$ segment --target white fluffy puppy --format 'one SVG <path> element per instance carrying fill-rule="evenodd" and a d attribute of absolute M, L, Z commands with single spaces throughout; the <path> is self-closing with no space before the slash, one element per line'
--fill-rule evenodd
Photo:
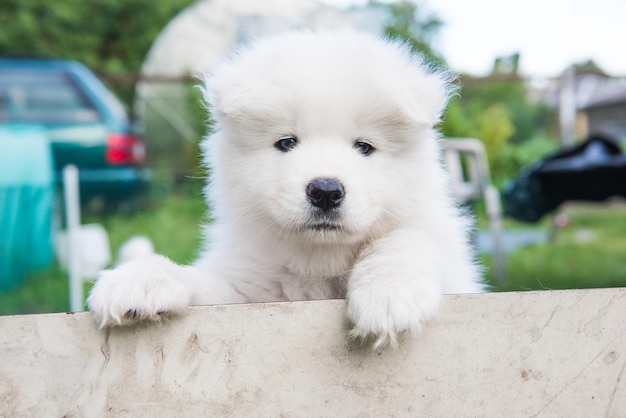
<path fill-rule="evenodd" d="M 192 266 L 181 266 L 160 255 L 129 261 L 101 274 L 87 301 L 101 326 L 127 324 L 142 319 L 157 319 L 164 313 L 181 313 L 188 305 L 347 298 L 347 315 L 352 324 L 351 337 L 375 337 L 375 347 L 395 342 L 402 331 L 418 332 L 423 322 L 435 313 L 444 293 L 481 292 L 480 278 L 468 244 L 468 223 L 449 196 L 446 173 L 440 163 L 440 149 L 435 129 L 448 98 L 448 74 L 430 69 L 401 44 L 350 30 L 331 32 L 296 32 L 258 41 L 215 68 L 205 80 L 207 98 L 215 123 L 214 133 L 202 143 L 210 178 L 207 194 L 214 220 L 208 229 L 206 249 Z"/>

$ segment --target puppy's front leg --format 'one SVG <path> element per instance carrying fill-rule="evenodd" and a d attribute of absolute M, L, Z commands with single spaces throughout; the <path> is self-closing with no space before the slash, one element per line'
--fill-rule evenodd
<path fill-rule="evenodd" d="M 141 320 L 160 320 L 163 316 L 182 313 L 192 302 L 196 302 L 198 293 L 205 297 L 204 303 L 219 303 L 236 302 L 245 300 L 228 283 L 217 280 L 208 273 L 193 266 L 181 266 L 160 255 L 154 254 L 149 256 L 125 262 L 112 269 L 101 272 L 88 298 L 88 305 L 101 327 L 116 325 L 129 325 Z"/>
<path fill-rule="evenodd" d="M 376 241 L 363 251 L 352 272 L 348 284 L 347 303 L 347 314 L 353 325 L 350 336 L 357 339 L 375 338 L 374 349 L 390 344 L 396 347 L 398 334 L 408 331 L 414 334 L 419 333 L 423 322 L 433 316 L 440 304 L 442 298 L 443 266 L 445 260 L 442 253 L 426 235 L 416 231 L 397 231 L 388 236 Z"/>

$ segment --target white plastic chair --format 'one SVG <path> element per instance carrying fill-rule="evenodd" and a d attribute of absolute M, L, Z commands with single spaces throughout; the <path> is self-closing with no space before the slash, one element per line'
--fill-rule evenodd
<path fill-rule="evenodd" d="M 452 193 L 455 198 L 462 202 L 471 202 L 483 199 L 485 202 L 490 228 L 492 234 L 495 278 L 501 285 L 505 281 L 505 255 L 502 237 L 502 216 L 499 192 L 491 183 L 489 168 L 483 143 L 479 140 L 474 138 L 448 138 L 442 141 L 445 163 L 450 175 Z"/>

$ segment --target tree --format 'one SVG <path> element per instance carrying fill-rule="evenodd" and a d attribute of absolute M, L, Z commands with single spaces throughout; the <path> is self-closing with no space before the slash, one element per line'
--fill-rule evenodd
<path fill-rule="evenodd" d="M 510 55 L 506 56 L 497 57 L 494 61 L 494 67 L 493 65 L 492 75 L 510 75 L 516 77 L 518 76 L 520 53 L 515 53 Z"/>
<path fill-rule="evenodd" d="M 443 23 L 435 14 L 425 12 L 424 8 L 413 2 L 405 0 L 389 3 L 384 3 L 374 0 L 370 0 L 368 7 L 374 7 L 383 10 L 386 15 L 384 30 L 387 36 L 393 39 L 399 39 L 408 43 L 414 52 L 418 52 L 425 56 L 429 61 L 435 64 L 443 64 L 445 59 L 434 49 L 433 44 L 437 34 Z"/>
<path fill-rule="evenodd" d="M 70 59 L 82 62 L 97 73 L 133 73 L 138 72 L 151 45 L 162 29 L 173 16 L 195 1 L 193 0 L 168 0 L 164 1 L 142 0 L 93 0 L 89 1 L 75 0 L 3 0 L 0 5 L 0 56 L 37 56 Z M 126 101 L 132 99 L 125 94 Z"/>
<path fill-rule="evenodd" d="M 573 64 L 574 69 L 576 75 L 590 74 L 597 75 L 603 77 L 609 77 L 605 71 L 599 67 L 595 61 L 589 58 L 588 60 Z"/>

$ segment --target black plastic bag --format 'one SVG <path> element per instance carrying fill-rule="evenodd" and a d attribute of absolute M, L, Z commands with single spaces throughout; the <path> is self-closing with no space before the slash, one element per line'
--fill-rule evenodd
<path fill-rule="evenodd" d="M 614 140 L 602 135 L 593 135 L 577 146 L 562 149 L 546 157 L 526 170 L 517 178 L 505 186 L 502 195 L 506 215 L 525 222 L 536 222 L 545 214 L 553 211 L 565 201 L 602 201 L 613 196 L 626 196 L 626 157 Z"/>

